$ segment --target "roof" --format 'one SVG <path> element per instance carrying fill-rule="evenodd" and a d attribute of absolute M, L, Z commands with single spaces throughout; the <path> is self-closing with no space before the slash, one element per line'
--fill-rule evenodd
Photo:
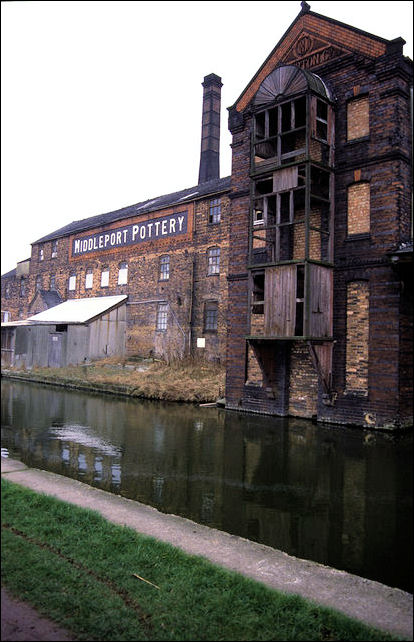
<path fill-rule="evenodd" d="M 119 295 L 117 296 L 95 297 L 68 300 L 61 304 L 30 317 L 26 320 L 32 324 L 55 324 L 86 323 L 99 316 L 118 306 L 126 301 L 128 295 Z"/>
<path fill-rule="evenodd" d="M 244 110 L 253 98 L 262 82 L 277 65 L 282 63 L 289 64 L 297 64 L 297 60 L 290 60 L 288 55 L 302 35 L 317 34 L 317 39 L 321 42 L 319 46 L 333 44 L 344 54 L 354 52 L 371 58 L 375 58 L 384 54 L 390 41 L 347 24 L 312 11 L 307 3 L 302 3 L 302 9 L 283 35 L 236 101 L 228 110 L 235 109 L 240 112 Z M 306 55 L 313 52 L 308 51 Z"/>
<path fill-rule="evenodd" d="M 1 278 L 8 278 L 15 277 L 16 275 L 16 268 L 14 268 L 14 269 L 2 275 L 1 274 Z"/>
<path fill-rule="evenodd" d="M 55 290 L 40 290 L 39 293 L 42 299 L 48 308 L 54 307 L 62 303 L 62 299 L 59 293 Z"/>
<path fill-rule="evenodd" d="M 184 204 L 189 201 L 198 199 L 221 192 L 230 190 L 230 177 L 212 180 L 183 190 L 151 199 L 114 211 L 75 221 L 33 242 L 32 244 L 40 243 L 76 233 L 93 228 L 106 225 L 115 221 L 159 210 L 170 206 Z"/>

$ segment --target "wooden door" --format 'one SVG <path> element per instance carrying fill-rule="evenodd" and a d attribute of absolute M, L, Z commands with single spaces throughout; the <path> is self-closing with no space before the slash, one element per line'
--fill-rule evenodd
<path fill-rule="evenodd" d="M 265 276 L 264 324 L 265 328 L 265 336 L 276 336 L 285 337 L 294 336 L 295 331 L 296 311 L 296 265 L 286 265 L 265 269 Z"/>

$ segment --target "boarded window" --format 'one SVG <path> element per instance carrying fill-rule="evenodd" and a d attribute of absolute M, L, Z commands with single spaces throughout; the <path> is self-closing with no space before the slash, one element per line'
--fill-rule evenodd
<path fill-rule="evenodd" d="M 367 96 L 355 99 L 348 102 L 347 109 L 347 139 L 348 141 L 361 138 L 369 135 L 369 101 Z"/>
<path fill-rule="evenodd" d="M 348 186 L 348 199 L 347 216 L 348 220 L 347 229 L 348 235 L 364 234 L 370 232 L 370 184 L 365 182 L 361 182 Z"/>
<path fill-rule="evenodd" d="M 85 280 L 85 289 L 91 289 L 93 286 L 93 270 L 92 268 L 88 268 L 86 271 Z"/>
<path fill-rule="evenodd" d="M 160 303 L 158 306 L 157 312 L 157 316 L 156 329 L 159 331 L 165 331 L 167 328 L 168 305 L 168 304 L 164 303 Z"/>
<path fill-rule="evenodd" d="M 57 255 L 58 241 L 56 240 L 54 241 L 52 241 L 51 252 L 51 257 L 56 259 Z"/>
<path fill-rule="evenodd" d="M 76 288 L 76 274 L 72 274 L 71 276 L 70 274 L 68 286 L 69 291 L 74 291 Z"/>
<path fill-rule="evenodd" d="M 50 282 L 49 289 L 52 290 L 56 290 L 56 281 L 55 274 L 51 274 L 50 277 Z"/>
<path fill-rule="evenodd" d="M 9 282 L 7 282 L 5 286 L 5 298 L 10 298 L 11 294 L 11 287 Z"/>
<path fill-rule="evenodd" d="M 121 262 L 119 265 L 118 284 L 120 285 L 127 284 L 128 280 L 128 266 L 127 262 Z"/>
<path fill-rule="evenodd" d="M 26 290 L 25 287 L 25 281 L 23 277 L 22 277 L 20 281 L 20 292 L 19 290 L 20 297 L 24 297 L 25 295 Z"/>
<path fill-rule="evenodd" d="M 356 281 L 348 283 L 347 289 L 347 327 L 346 350 L 346 392 L 368 395 L 368 362 L 369 328 L 369 284 L 365 281 Z"/>
<path fill-rule="evenodd" d="M 170 257 L 168 255 L 160 257 L 160 261 L 159 278 L 161 280 L 167 280 L 169 279 L 170 269 Z"/>
<path fill-rule="evenodd" d="M 219 274 L 220 270 L 220 248 L 215 247 L 208 250 L 208 275 Z"/>
<path fill-rule="evenodd" d="M 217 301 L 210 301 L 205 303 L 204 318 L 204 331 L 209 332 L 217 332 L 218 310 L 218 305 Z"/>
<path fill-rule="evenodd" d="M 108 287 L 109 285 L 109 268 L 108 266 L 104 266 L 106 267 L 102 268 L 101 277 L 101 287 Z"/>

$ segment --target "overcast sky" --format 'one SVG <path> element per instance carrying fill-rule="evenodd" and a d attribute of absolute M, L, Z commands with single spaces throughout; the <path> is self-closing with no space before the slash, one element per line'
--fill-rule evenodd
<path fill-rule="evenodd" d="M 5 273 L 30 256 L 32 242 L 72 221 L 107 212 L 151 198 L 197 185 L 201 132 L 202 82 L 205 75 L 215 73 L 222 77 L 221 177 L 231 173 L 230 135 L 227 129 L 227 108 L 234 103 L 301 9 L 300 1 L 124 2 L 119 1 L 22 1 L 1 3 L 2 78 L 2 198 L 1 273 Z M 402 37 L 406 40 L 404 54 L 413 58 L 412 2 L 309 1 L 312 10 L 387 39 Z"/>

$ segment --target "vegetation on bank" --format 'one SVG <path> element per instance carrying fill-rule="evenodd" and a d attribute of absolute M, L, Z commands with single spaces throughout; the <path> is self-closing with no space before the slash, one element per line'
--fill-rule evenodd
<path fill-rule="evenodd" d="M 94 390 L 155 400 L 176 401 L 198 403 L 207 403 L 214 402 L 224 396 L 225 378 L 225 370 L 222 365 L 202 360 L 192 359 L 179 360 L 168 363 L 155 360 L 120 361 L 119 358 L 109 358 L 85 365 L 62 368 L 34 368 L 29 371 L 23 370 L 8 370 L 6 374 L 32 380 L 84 389 Z"/>
<path fill-rule="evenodd" d="M 169 545 L 139 534 L 131 529 L 109 523 L 98 514 L 34 492 L 2 479 L 2 582 L 11 593 L 35 606 L 39 611 L 73 633 L 77 640 L 201 640 L 310 640 L 395 640 L 400 639 L 365 626 L 329 609 L 317 606 L 297 596 L 286 595 L 240 575 L 215 566 L 201 558 L 188 555 Z"/>

